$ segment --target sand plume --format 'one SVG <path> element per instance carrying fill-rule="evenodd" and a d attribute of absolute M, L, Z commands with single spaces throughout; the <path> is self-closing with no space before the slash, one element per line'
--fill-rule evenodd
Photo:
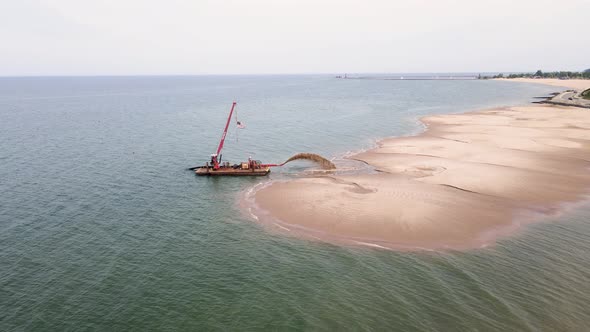
<path fill-rule="evenodd" d="M 283 165 L 287 163 L 292 161 L 301 159 L 308 160 L 318 163 L 323 169 L 335 169 L 336 167 L 332 162 L 321 156 L 316 154 L 310 153 L 299 153 L 295 155 L 286 160 L 283 164 Z"/>

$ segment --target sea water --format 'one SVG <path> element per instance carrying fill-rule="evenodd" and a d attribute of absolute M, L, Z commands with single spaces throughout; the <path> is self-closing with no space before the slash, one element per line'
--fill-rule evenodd
<path fill-rule="evenodd" d="M 236 204 L 243 193 L 264 182 L 299 176 L 310 165 L 299 161 L 272 172 L 269 178 L 198 178 L 186 168 L 204 164 L 215 151 L 232 102 L 237 101 L 237 119 L 247 126 L 238 130 L 233 119 L 223 152 L 223 161 L 238 162 L 250 158 L 278 164 L 297 152 L 312 152 L 334 159 L 374 146 L 377 138 L 415 134 L 423 129 L 419 117 L 525 103 L 559 89 L 540 85 L 481 80 L 409 81 L 337 79 L 330 75 L 298 76 L 54 77 L 0 78 L 0 330 L 259 330 L 263 329 L 324 330 L 583 330 L 590 319 L 590 224 L 590 206 L 581 205 L 570 213 L 526 228 L 493 246 L 464 252 L 397 252 L 361 247 L 345 247 L 268 232 Z"/>

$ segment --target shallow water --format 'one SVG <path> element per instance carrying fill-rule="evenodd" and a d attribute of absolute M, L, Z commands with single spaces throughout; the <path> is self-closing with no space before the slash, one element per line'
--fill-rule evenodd
<path fill-rule="evenodd" d="M 236 203 L 241 193 L 266 180 L 259 178 L 197 178 L 185 168 L 204 163 L 215 148 L 232 100 L 238 101 L 238 117 L 248 128 L 229 134 L 223 158 L 236 163 L 251 156 L 264 162 L 281 162 L 297 152 L 315 152 L 332 159 L 371 146 L 380 137 L 420 132 L 419 116 L 525 103 L 556 88 L 496 81 L 405 81 L 339 80 L 326 76 L 219 76 L 199 77 L 0 78 L 0 330 L 86 330 L 237 329 L 508 330 L 584 330 L 590 317 L 590 262 L 587 253 L 590 249 L 590 206 L 584 205 L 547 223 L 536 224 L 494 246 L 465 252 L 393 252 L 360 247 L 341 247 L 269 232 L 252 220 Z M 272 172 L 271 179 L 284 179 L 298 175 L 310 165 L 296 162 Z"/>

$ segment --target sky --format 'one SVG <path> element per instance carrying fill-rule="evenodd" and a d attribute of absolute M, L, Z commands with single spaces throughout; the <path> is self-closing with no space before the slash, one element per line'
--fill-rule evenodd
<path fill-rule="evenodd" d="M 404 0 L 283 0 L 165 0 L 0 0 L 0 76 L 41 75 L 189 75 L 212 74 L 367 73 L 485 72 L 510 72 L 544 70 L 583 70 L 590 67 L 590 43 L 588 39 L 590 0 L 549 1 L 545 0 Z"/>

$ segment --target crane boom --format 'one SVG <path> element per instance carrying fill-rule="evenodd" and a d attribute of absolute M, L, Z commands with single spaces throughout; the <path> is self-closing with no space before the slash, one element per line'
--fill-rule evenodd
<path fill-rule="evenodd" d="M 227 121 L 217 149 L 217 151 L 213 158 L 214 168 L 214 169 L 218 169 L 220 167 L 218 158 L 223 147 L 226 136 L 234 109 L 236 105 L 236 102 L 233 102 Z"/>

